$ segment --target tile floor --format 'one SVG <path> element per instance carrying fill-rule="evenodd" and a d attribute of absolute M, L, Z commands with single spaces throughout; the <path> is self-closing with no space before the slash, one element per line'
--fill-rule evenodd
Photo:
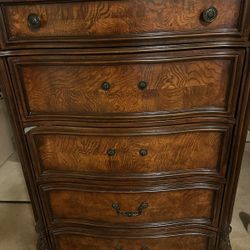
<path fill-rule="evenodd" d="M 34 229 L 34 220 L 32 214 L 31 205 L 28 203 L 29 199 L 22 173 L 21 167 L 15 154 L 13 154 L 0 168 L 0 250 L 36 250 L 36 242 L 37 236 Z M 244 227 L 242 222 L 239 217 L 239 212 L 244 212 L 250 214 L 250 133 L 249 133 L 246 146 L 238 190 L 237 194 L 232 223 L 233 229 L 231 236 L 232 250 L 250 250 L 250 232 L 248 233 Z M 19 203 L 11 203 L 14 201 Z"/>
<path fill-rule="evenodd" d="M 250 216 L 250 135 L 248 138 L 248 143 L 246 143 L 245 151 L 242 166 L 239 182 L 235 203 L 233 216 L 232 221 L 232 226 L 233 230 L 231 234 L 231 241 L 233 250 L 250 250 L 250 218 L 247 218 L 248 226 L 248 233 L 239 217 L 242 212 L 247 214 Z"/>
<path fill-rule="evenodd" d="M 16 154 L 12 154 L 2 166 L 0 166 L 0 250 L 36 250 L 36 245 L 37 235 L 34 229 L 35 225 L 29 198 L 23 175 L 21 166 L 19 162 Z"/>

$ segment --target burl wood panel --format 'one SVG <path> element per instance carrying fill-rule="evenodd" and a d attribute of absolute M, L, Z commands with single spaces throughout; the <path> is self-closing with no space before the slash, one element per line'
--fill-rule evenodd
<path fill-rule="evenodd" d="M 196 132 L 186 132 L 164 135 L 138 136 L 97 136 L 61 134 L 37 134 L 32 136 L 36 146 L 34 155 L 38 155 L 42 172 L 48 170 L 71 172 L 106 174 L 115 175 L 137 173 L 148 173 L 184 170 L 193 170 L 204 169 L 214 171 L 219 171 L 220 166 L 221 152 L 223 153 L 225 133 L 220 131 L 200 131 Z M 111 148 L 116 150 L 115 156 L 109 156 L 106 151 Z M 140 149 L 146 149 L 148 154 L 144 157 L 139 154 Z"/>
<path fill-rule="evenodd" d="M 46 4 L 33 4 L 10 6 L 5 7 L 5 13 L 7 21 L 9 35 L 11 39 L 29 38 L 62 37 L 96 37 L 116 35 L 125 36 L 131 34 L 151 33 L 162 32 L 189 32 L 193 33 L 197 31 L 203 32 L 214 31 L 225 28 L 230 29 L 237 29 L 239 19 L 241 0 L 215 0 L 211 1 L 203 0 L 155 0 L 151 1 L 139 0 L 127 0 L 125 1 L 90 1 L 74 3 Z M 218 17 L 214 22 L 208 25 L 203 23 L 200 19 L 202 12 L 211 6 L 215 6 L 218 10 Z M 27 23 L 27 18 L 30 13 L 36 13 L 41 17 L 42 23 L 42 27 L 36 31 L 31 31 Z"/>
<path fill-rule="evenodd" d="M 213 211 L 215 204 L 216 191 L 208 189 L 192 189 L 188 189 L 159 192 L 129 193 L 95 192 L 75 190 L 68 190 L 54 189 L 49 191 L 45 191 L 47 197 L 49 201 L 49 209 L 54 220 L 60 220 L 61 222 L 65 220 L 70 220 L 77 223 L 87 221 L 94 223 L 155 223 L 186 219 L 206 219 L 209 221 L 213 219 Z M 139 206 L 144 202 L 148 203 L 148 208 L 144 209 L 141 215 L 133 217 L 129 217 L 118 215 L 112 207 L 112 203 L 118 203 L 121 211 L 137 211 Z"/>
<path fill-rule="evenodd" d="M 85 236 L 70 234 L 63 234 L 63 233 L 56 236 L 56 240 L 57 250 L 110 250 L 114 250 L 118 247 L 122 247 L 116 249 L 129 250 L 142 250 L 142 246 L 147 246 L 149 250 L 208 250 L 208 242 L 209 238 L 204 236 L 180 236 L 164 238 L 148 239 L 113 239 L 97 238 Z"/>
<path fill-rule="evenodd" d="M 73 65 L 68 64 L 48 63 L 39 64 L 39 63 L 19 65 L 19 78 L 23 86 L 25 93 L 28 110 L 33 114 L 63 114 L 67 115 L 74 114 L 135 113 L 165 111 L 174 112 L 183 110 L 214 109 L 224 110 L 227 106 L 227 99 L 228 91 L 232 88 L 231 84 L 230 73 L 232 70 L 232 61 L 225 59 L 218 59 L 214 60 L 204 59 L 205 60 L 148 64 L 144 63 L 138 64 L 108 65 L 98 65 L 92 66 L 75 64 Z M 148 84 L 146 89 L 142 90 L 138 88 L 138 83 L 145 80 Z M 110 89 L 106 91 L 101 88 L 103 82 L 110 82 Z"/>

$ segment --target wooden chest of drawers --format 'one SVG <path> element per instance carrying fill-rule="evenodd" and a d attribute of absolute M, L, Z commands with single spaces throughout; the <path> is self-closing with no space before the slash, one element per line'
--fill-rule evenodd
<path fill-rule="evenodd" d="M 230 250 L 229 232 L 233 206 L 250 112 L 249 92 L 250 86 L 249 61 L 250 3 L 246 0 L 99 0 L 68 1 L 22 0 L 1 0 L 0 18 L 1 36 L 0 64 L 1 82 L 12 118 L 20 156 L 33 207 L 39 236 L 37 249 L 45 250 Z"/>

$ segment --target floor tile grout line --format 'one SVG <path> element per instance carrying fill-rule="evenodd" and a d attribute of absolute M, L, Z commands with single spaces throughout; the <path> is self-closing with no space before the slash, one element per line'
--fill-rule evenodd
<path fill-rule="evenodd" d="M 11 157 L 12 156 L 13 156 L 16 151 L 14 150 L 9 156 L 0 166 L 0 168 L 6 164 L 4 163 L 8 163 L 7 162 Z"/>

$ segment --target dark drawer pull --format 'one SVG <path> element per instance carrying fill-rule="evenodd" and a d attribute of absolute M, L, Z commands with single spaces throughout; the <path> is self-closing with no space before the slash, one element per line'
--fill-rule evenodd
<path fill-rule="evenodd" d="M 148 150 L 146 149 L 141 149 L 140 148 L 139 153 L 141 156 L 146 156 L 148 154 Z"/>
<path fill-rule="evenodd" d="M 142 246 L 141 249 L 142 250 L 148 250 L 150 249 L 146 246 Z M 117 250 L 123 250 L 123 248 L 119 246 L 118 246 L 114 249 Z"/>
<path fill-rule="evenodd" d="M 137 211 L 121 211 L 120 206 L 118 203 L 113 203 L 112 206 L 113 209 L 117 211 L 115 212 L 119 215 L 127 217 L 133 217 L 140 216 L 142 213 L 144 209 L 148 208 L 148 203 L 144 202 L 142 202 L 137 209 Z"/>
<path fill-rule="evenodd" d="M 27 19 L 28 23 L 28 24 L 31 29 L 39 29 L 41 26 L 41 21 L 40 17 L 36 14 L 35 13 L 31 13 L 31 15 L 30 13 Z"/>
<path fill-rule="evenodd" d="M 144 81 L 140 81 L 138 84 L 138 88 L 141 90 L 142 90 L 146 89 L 148 84 L 146 84 L 148 83 Z"/>
<path fill-rule="evenodd" d="M 108 91 L 110 88 L 111 87 L 110 83 L 106 82 L 103 82 L 101 86 L 101 87 L 104 91 Z"/>
<path fill-rule="evenodd" d="M 218 14 L 218 10 L 214 7 L 211 7 L 203 11 L 202 16 L 203 17 L 203 21 L 207 23 L 211 23 L 217 18 Z"/>
<path fill-rule="evenodd" d="M 116 150 L 112 148 L 108 149 L 107 152 L 108 156 L 114 156 L 116 154 Z"/>

